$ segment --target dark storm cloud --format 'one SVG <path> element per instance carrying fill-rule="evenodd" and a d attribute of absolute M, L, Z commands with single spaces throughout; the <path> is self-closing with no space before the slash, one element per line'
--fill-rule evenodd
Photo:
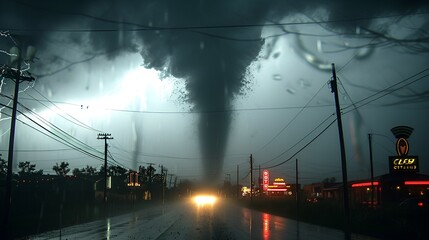
<path fill-rule="evenodd" d="M 251 39 L 258 39 L 261 35 L 261 27 L 221 28 L 203 28 L 209 26 L 218 26 L 252 24 L 262 24 L 268 21 L 279 21 L 288 14 L 298 12 L 311 14 L 316 8 L 325 8 L 328 12 L 328 16 L 323 16 L 325 20 L 333 20 L 330 25 L 341 29 L 355 26 L 354 22 L 334 20 L 373 17 L 384 14 L 405 13 L 415 11 L 421 6 L 425 6 L 426 1 L 339 1 L 235 1 L 227 0 L 209 1 L 195 0 L 191 1 L 163 0 L 154 1 L 103 1 L 71 1 L 67 3 L 55 1 L 44 1 L 37 5 L 34 1 L 16 1 L 9 10 L 1 9 L 1 29 L 61 29 L 64 25 L 96 30 L 114 28 L 115 32 L 105 32 L 93 31 L 89 33 L 89 44 L 94 51 L 105 51 L 110 59 L 123 52 L 141 52 L 145 67 L 152 68 L 168 73 L 175 77 L 185 79 L 188 93 L 186 99 L 194 105 L 195 110 L 201 112 L 199 124 L 201 150 L 207 177 L 218 177 L 222 169 L 223 159 L 228 137 L 231 115 L 224 111 L 230 109 L 233 98 L 241 93 L 246 84 L 244 76 L 247 68 L 257 57 L 264 41 L 244 41 Z M 43 44 L 44 32 L 36 33 L 36 41 Z M 71 33 L 75 42 L 83 41 L 84 37 L 76 37 L 77 33 Z M 128 31 L 132 28 L 140 28 L 142 31 Z M 369 20 L 360 23 L 360 25 L 370 24 Z M 204 27 L 199 29 L 181 27 Z"/>

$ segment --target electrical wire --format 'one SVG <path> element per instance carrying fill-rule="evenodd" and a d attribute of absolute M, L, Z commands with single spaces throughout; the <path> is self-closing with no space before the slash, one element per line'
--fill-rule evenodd
<path fill-rule="evenodd" d="M 306 135 L 293 145 L 292 146 L 281 153 L 279 154 L 275 157 L 261 164 L 266 164 L 275 160 L 279 158 L 291 150 L 303 141 L 309 136 L 313 133 L 325 123 L 333 116 L 336 114 L 331 114 L 327 117 L 319 124 L 308 133 Z"/>
<path fill-rule="evenodd" d="M 59 110 L 65 113 L 69 118 L 65 117 L 61 114 L 59 114 L 62 118 L 76 125 L 86 129 L 91 130 L 98 133 L 102 133 L 104 131 L 99 130 L 87 125 L 61 109 L 61 108 L 54 103 L 52 102 L 45 96 L 36 89 L 34 88 L 30 88 L 35 91 L 47 101 L 50 103 Z M 39 101 L 27 92 L 25 92 L 26 94 L 38 102 L 45 107 L 53 112 L 58 113 L 54 111 L 45 104 L 40 101 Z M 68 119 L 71 118 L 72 120 Z"/>
<path fill-rule="evenodd" d="M 109 155 L 111 160 L 119 166 L 125 169 L 129 169 L 126 167 L 121 163 L 120 163 L 117 161 L 116 160 L 113 156 L 111 152 L 108 150 L 107 151 L 108 155 Z"/>
<path fill-rule="evenodd" d="M 355 107 L 354 109 L 344 112 L 343 114 L 353 111 L 357 108 L 359 108 L 375 101 L 390 94 L 403 88 L 419 81 L 429 76 L 429 74 L 424 75 L 413 80 L 412 79 L 425 72 L 429 70 L 429 67 L 428 67 L 415 74 L 400 81 L 382 90 L 368 96 L 358 101 L 351 105 L 347 106 L 342 109 L 342 111 L 346 110 L 353 106 Z M 393 88 L 401 84 L 405 84 L 402 86 L 397 88 Z M 411 80 L 413 81 L 409 82 L 407 82 Z M 379 95 L 381 96 L 376 96 Z"/>
<path fill-rule="evenodd" d="M 298 112 L 274 137 L 264 145 L 255 152 L 258 153 L 262 150 L 264 149 L 276 139 L 289 127 L 292 122 L 298 118 L 298 117 L 307 107 L 320 92 L 325 86 L 326 84 L 325 82 L 319 89 L 311 98 L 305 105 L 305 106 L 301 108 Z"/>
<path fill-rule="evenodd" d="M 41 128 L 47 132 L 44 132 L 25 122 L 17 118 L 17 122 L 18 121 L 27 126 L 52 139 L 69 147 L 95 159 L 99 160 L 103 160 L 103 158 L 85 150 L 71 143 L 65 139 L 41 125 L 30 117 L 28 116 L 24 113 L 18 110 L 16 111 L 29 120 L 33 123 Z M 1 106 L 5 106 L 10 109 L 12 108 L 10 107 L 0 103 Z M 11 116 L 10 115 L 6 113 L 1 113 L 9 116 Z"/>
<path fill-rule="evenodd" d="M 317 135 L 312 139 L 305 145 L 296 152 L 290 157 L 282 162 L 271 166 L 265 167 L 264 168 L 264 169 L 268 169 L 272 168 L 277 167 L 286 163 L 296 156 L 298 154 L 313 142 L 325 132 L 332 124 L 336 122 L 336 119 L 335 119 Z"/>
<path fill-rule="evenodd" d="M 57 126 L 51 123 L 33 111 L 21 103 L 19 101 L 18 104 L 19 105 L 29 112 L 35 116 L 45 124 L 53 128 L 53 130 L 57 130 L 59 134 L 60 134 L 64 137 L 68 138 L 69 140 L 73 141 L 77 144 L 88 149 L 96 152 L 100 154 L 102 153 L 98 151 L 98 150 L 90 146 L 76 138 L 66 132 Z M 33 121 L 35 120 L 29 119 Z M 23 113 L 21 112 L 20 112 L 21 114 Z M 41 126 L 42 125 L 38 124 L 39 125 Z"/>
<path fill-rule="evenodd" d="M 162 31 L 185 30 L 199 30 L 222 29 L 254 28 L 255 27 L 272 27 L 296 25 L 302 25 L 327 24 L 351 22 L 357 22 L 374 20 L 379 19 L 394 18 L 392 17 L 404 16 L 427 15 L 429 12 L 422 12 L 407 14 L 401 14 L 381 16 L 366 17 L 345 19 L 328 20 L 320 21 L 296 22 L 265 23 L 234 24 L 228 25 L 204 25 L 172 26 L 168 27 L 143 25 L 130 22 L 118 21 L 97 17 L 83 13 L 70 13 L 68 14 L 78 15 L 106 22 L 138 26 L 137 28 L 121 29 L 110 28 L 88 29 L 83 29 L 85 28 L 77 29 L 39 28 L 34 28 L 30 29 L 26 28 L 11 28 L 7 30 L 10 32 L 14 31 L 25 32 L 65 32 L 74 33 L 79 32 L 83 33 L 90 32 L 131 32 L 154 31 Z"/>

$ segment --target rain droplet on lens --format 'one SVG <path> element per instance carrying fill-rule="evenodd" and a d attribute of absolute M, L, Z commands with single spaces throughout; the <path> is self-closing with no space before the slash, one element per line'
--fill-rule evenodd
<path fill-rule="evenodd" d="M 317 50 L 320 54 L 321 53 L 323 52 L 322 43 L 322 42 L 319 38 L 317 41 Z"/>
<path fill-rule="evenodd" d="M 296 90 L 292 88 L 287 88 L 286 91 L 291 94 L 294 95 L 296 92 Z"/>
<path fill-rule="evenodd" d="M 205 47 L 205 45 L 203 41 L 201 41 L 200 44 L 200 48 L 202 51 Z"/>
<path fill-rule="evenodd" d="M 273 76 L 273 80 L 280 81 L 282 80 L 282 76 L 279 74 L 274 74 Z"/>
<path fill-rule="evenodd" d="M 311 86 L 310 82 L 302 78 L 299 78 L 297 82 L 299 86 L 303 88 L 307 88 Z"/>
<path fill-rule="evenodd" d="M 279 57 L 280 56 L 280 52 L 277 52 L 275 53 L 271 56 L 275 59 Z"/>

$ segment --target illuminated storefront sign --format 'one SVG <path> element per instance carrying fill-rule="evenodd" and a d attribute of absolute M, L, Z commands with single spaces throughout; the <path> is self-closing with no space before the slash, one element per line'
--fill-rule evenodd
<path fill-rule="evenodd" d="M 408 156 L 409 148 L 409 143 L 407 139 L 411 134 L 413 130 L 411 127 L 403 126 L 399 126 L 391 129 L 392 132 L 395 136 L 397 138 L 396 143 L 396 150 L 397 156 L 389 156 L 389 168 L 391 173 L 404 172 L 411 172 L 409 173 L 419 172 L 419 161 L 418 156 Z"/>
<path fill-rule="evenodd" d="M 128 181 L 127 186 L 132 187 L 138 187 L 140 186 L 139 179 L 139 174 L 136 172 L 131 172 L 133 171 L 129 172 Z"/>
<path fill-rule="evenodd" d="M 267 191 L 269 183 L 269 171 L 267 170 L 263 170 L 263 191 Z"/>
<path fill-rule="evenodd" d="M 390 156 L 389 159 L 390 172 L 418 172 L 419 170 L 418 157 L 416 156 L 408 156 L 404 158 L 400 157 Z"/>

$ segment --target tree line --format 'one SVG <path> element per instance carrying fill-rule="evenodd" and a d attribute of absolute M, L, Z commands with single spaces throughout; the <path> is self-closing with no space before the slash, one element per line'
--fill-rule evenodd
<path fill-rule="evenodd" d="M 88 176 L 104 176 L 104 166 L 100 166 L 98 169 L 95 167 L 87 165 L 86 167 L 80 168 L 75 168 L 71 170 L 68 162 L 61 162 L 55 164 L 52 168 L 56 175 L 61 176 L 66 176 L 71 172 L 72 175 L 77 177 Z M 138 180 L 141 183 L 157 182 L 162 183 L 165 177 L 163 173 L 155 173 L 158 171 L 151 165 L 147 167 L 141 166 L 140 165 L 137 172 L 139 177 Z M 17 175 L 20 177 L 41 176 L 45 174 L 42 169 L 36 171 L 36 165 L 28 161 L 18 162 L 18 168 Z M 117 165 L 110 165 L 107 169 L 107 175 L 114 177 L 127 177 L 130 171 L 130 170 Z M 0 159 L 0 176 L 4 177 L 7 173 L 7 163 L 4 159 Z"/>

